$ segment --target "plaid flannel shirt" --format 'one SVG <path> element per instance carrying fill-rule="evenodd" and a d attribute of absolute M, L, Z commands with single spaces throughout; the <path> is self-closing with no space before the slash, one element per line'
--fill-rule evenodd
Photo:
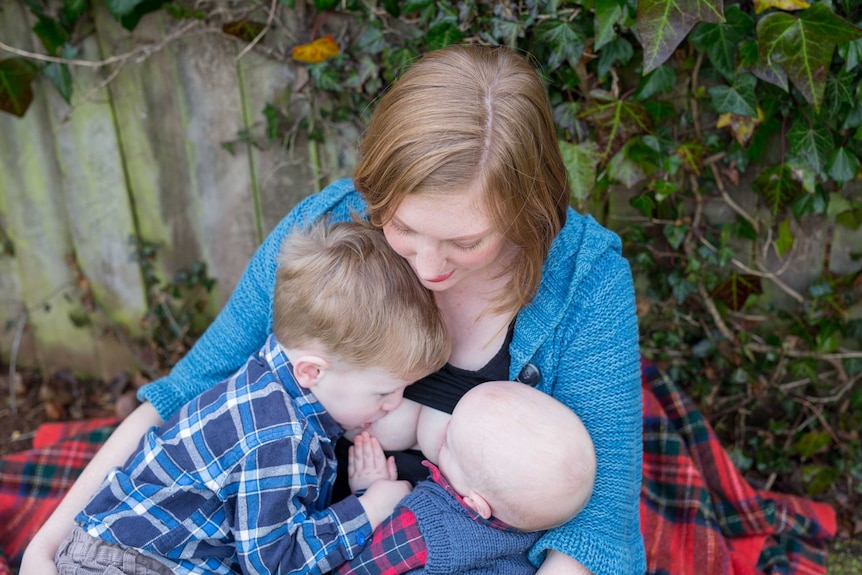
<path fill-rule="evenodd" d="M 391 516 L 384 521 L 373 533 L 370 544 L 353 560 L 341 566 L 337 571 L 337 575 L 399 575 L 425 567 L 428 556 L 428 549 L 413 511 L 403 505 L 399 505 Z M 423 463 L 430 471 L 430 481 L 435 482 L 457 501 L 471 519 L 490 528 L 506 531 L 512 530 L 511 527 L 495 518 L 485 519 L 479 515 L 465 503 L 462 497 L 457 494 L 436 466 L 427 461 Z"/>
<path fill-rule="evenodd" d="M 114 470 L 77 520 L 89 534 L 113 543 L 132 548 L 163 561 L 177 573 L 323 573 L 348 560 L 363 547 L 371 533 L 369 521 L 355 495 L 329 506 L 336 468 L 333 446 L 342 430 L 310 393 L 295 382 L 288 359 L 273 336 L 234 376 L 196 397 L 160 428 L 152 428 L 125 466 Z"/>

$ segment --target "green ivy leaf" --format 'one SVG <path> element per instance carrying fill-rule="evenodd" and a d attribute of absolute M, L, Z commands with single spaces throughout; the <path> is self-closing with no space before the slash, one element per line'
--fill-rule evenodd
<path fill-rule="evenodd" d="M 757 80 L 752 74 L 742 73 L 736 77 L 731 86 L 719 85 L 709 89 L 714 110 L 719 114 L 731 113 L 741 116 L 758 118 L 755 90 Z"/>
<path fill-rule="evenodd" d="M 0 60 L 0 110 L 22 118 L 33 101 L 32 83 L 38 71 L 37 67 L 28 60 L 23 58 L 10 58 Z"/>
<path fill-rule="evenodd" d="M 71 31 L 80 17 L 86 13 L 89 8 L 88 0 L 64 0 L 61 15 L 61 23 L 67 31 Z"/>
<path fill-rule="evenodd" d="M 240 39 L 245 42 L 251 42 L 259 33 L 265 29 L 265 24 L 260 22 L 248 21 L 237 21 L 227 22 L 222 25 L 222 31 L 223 33 Z"/>
<path fill-rule="evenodd" d="M 775 216 L 785 207 L 798 197 L 804 193 L 800 185 L 793 177 L 792 170 L 787 166 L 782 164 L 767 168 L 758 175 L 753 183 L 753 187 L 759 194 L 763 196 L 770 211 Z"/>
<path fill-rule="evenodd" d="M 813 497 L 821 494 L 831 487 L 841 476 L 841 471 L 836 467 L 817 465 L 802 466 L 801 473 L 805 486 L 805 490 L 808 495 Z"/>
<path fill-rule="evenodd" d="M 657 94 L 667 93 L 673 90 L 676 84 L 676 75 L 674 67 L 662 65 L 640 79 L 639 84 L 635 93 L 635 98 L 642 101 L 648 99 Z"/>
<path fill-rule="evenodd" d="M 666 61 L 695 25 L 701 22 L 724 22 L 723 0 L 639 0 L 637 7 L 637 33 L 643 47 L 644 60 L 643 73 L 648 73 Z"/>
<path fill-rule="evenodd" d="M 630 205 L 640 211 L 644 216 L 649 217 L 653 216 L 653 211 L 655 207 L 655 203 L 649 194 L 644 193 L 630 199 Z"/>
<path fill-rule="evenodd" d="M 449 45 L 458 43 L 463 39 L 464 35 L 454 23 L 448 22 L 441 22 L 430 27 L 426 38 L 429 50 L 433 50 L 445 47 Z"/>
<path fill-rule="evenodd" d="M 680 144 L 676 151 L 676 155 L 681 161 L 684 168 L 688 171 L 697 175 L 700 175 L 702 168 L 703 158 L 707 149 L 698 141 L 691 141 Z"/>
<path fill-rule="evenodd" d="M 380 0 L 383 6 L 387 13 L 393 17 L 398 18 L 401 14 L 401 8 L 399 0 Z"/>
<path fill-rule="evenodd" d="M 734 272 L 717 285 L 711 294 L 713 298 L 721 302 L 728 308 L 734 311 L 738 311 L 743 309 L 749 297 L 753 294 L 759 295 L 763 293 L 761 282 L 757 276 L 749 275 L 742 275 Z"/>
<path fill-rule="evenodd" d="M 828 154 L 832 151 L 834 145 L 832 133 L 828 127 L 822 124 L 817 124 L 810 128 L 805 120 L 797 120 L 787 134 L 787 138 L 790 143 L 790 149 L 792 154 L 800 156 L 818 173 L 822 171 L 826 164 Z"/>
<path fill-rule="evenodd" d="M 835 222 L 851 230 L 857 230 L 862 224 L 862 206 L 861 206 L 839 213 L 835 218 Z"/>
<path fill-rule="evenodd" d="M 600 53 L 597 65 L 597 74 L 599 78 L 604 78 L 612 66 L 618 62 L 626 64 L 630 61 L 634 53 L 631 43 L 624 38 L 618 38 L 606 45 Z"/>
<path fill-rule="evenodd" d="M 829 113 L 831 117 L 842 118 L 846 115 L 848 109 L 854 106 L 856 98 L 855 97 L 858 81 L 855 72 L 848 72 L 842 69 L 836 73 L 830 74 L 827 79 L 824 95 L 823 106 Z"/>
<path fill-rule="evenodd" d="M 59 50 L 69 39 L 69 35 L 57 20 L 44 16 L 39 18 L 33 29 L 34 34 L 38 37 L 48 54 L 52 56 L 56 56 Z"/>
<path fill-rule="evenodd" d="M 73 86 L 71 74 L 68 64 L 51 63 L 44 67 L 42 72 L 49 80 L 58 92 L 67 103 L 71 103 L 71 98 Z"/>
<path fill-rule="evenodd" d="M 595 30 L 594 50 L 599 50 L 617 37 L 615 26 L 618 24 L 622 25 L 625 20 L 626 14 L 625 8 L 617 2 L 613 1 L 602 1 L 597 3 L 595 10 L 595 22 L 594 26 Z"/>
<path fill-rule="evenodd" d="M 843 43 L 838 46 L 838 50 L 839 54 L 845 61 L 844 71 L 850 72 L 855 71 L 862 61 L 862 39 L 858 39 L 852 41 Z"/>
<path fill-rule="evenodd" d="M 795 449 L 800 456 L 808 458 L 827 447 L 831 444 L 831 437 L 828 432 L 810 432 L 804 434 L 794 445 Z"/>
<path fill-rule="evenodd" d="M 686 278 L 682 273 L 675 269 L 668 275 L 668 282 L 672 288 L 672 292 L 675 298 L 678 303 L 683 303 L 689 294 L 697 291 L 697 286 Z"/>
<path fill-rule="evenodd" d="M 105 0 L 105 5 L 112 16 L 118 20 L 124 16 L 131 13 L 139 5 L 146 0 Z"/>
<path fill-rule="evenodd" d="M 779 256 L 782 256 L 792 248 L 794 241 L 794 237 L 790 227 L 790 220 L 786 218 L 779 223 L 778 230 L 778 236 L 775 241 L 775 245 Z"/>
<path fill-rule="evenodd" d="M 741 71 L 747 71 L 753 74 L 759 79 L 763 81 L 777 86 L 786 91 L 790 89 L 787 76 L 782 68 L 767 66 L 760 61 L 759 50 L 759 44 L 755 41 L 744 40 L 740 45 L 738 54 L 740 58 L 740 63 L 739 67 Z"/>
<path fill-rule="evenodd" d="M 353 46 L 364 54 L 380 54 L 386 46 L 386 43 L 382 31 L 379 26 L 373 25 L 369 25 L 364 27 L 363 31 Z"/>
<path fill-rule="evenodd" d="M 843 146 L 833 151 L 828 160 L 826 168 L 829 176 L 838 183 L 843 184 L 855 178 L 860 166 L 858 158 L 849 150 Z"/>
<path fill-rule="evenodd" d="M 557 70 L 565 61 L 572 67 L 577 66 L 583 54 L 585 39 L 583 34 L 574 24 L 554 19 L 544 21 L 537 26 L 535 30 L 536 37 L 545 43 L 550 50 L 550 55 L 547 62 L 548 71 Z"/>
<path fill-rule="evenodd" d="M 433 0 L 407 0 L 402 7 L 402 12 L 405 14 L 409 14 L 413 12 L 421 10 L 432 4 Z"/>
<path fill-rule="evenodd" d="M 792 201 L 790 205 L 790 209 L 796 218 L 800 218 L 805 215 L 810 214 L 822 214 L 826 212 L 828 205 L 828 197 L 823 191 L 822 186 L 818 186 L 813 192 L 809 191 L 802 194 Z"/>
<path fill-rule="evenodd" d="M 836 15 L 824 4 L 815 4 L 797 16 L 784 12 L 772 12 L 763 17 L 757 24 L 760 62 L 775 70 L 782 69 L 793 84 L 815 109 L 819 110 L 833 53 L 836 45 L 840 43 L 862 38 L 862 30 Z"/>
<path fill-rule="evenodd" d="M 343 91 L 344 87 L 339 74 L 330 64 L 331 60 L 316 64 L 309 64 L 308 69 L 315 86 L 322 90 L 334 92 L 339 92 Z"/>
<path fill-rule="evenodd" d="M 576 207 L 583 208 L 595 184 L 596 170 L 600 157 L 595 143 L 590 141 L 574 144 L 560 140 L 559 143 L 565 167 L 567 171 L 570 187 L 570 196 L 575 202 Z"/>
<path fill-rule="evenodd" d="M 690 39 L 698 49 L 705 53 L 714 67 L 729 81 L 733 78 L 735 67 L 736 51 L 742 40 L 749 35 L 753 35 L 755 28 L 755 21 L 735 4 L 727 8 L 725 12 L 726 21 L 722 23 L 701 22 L 692 32 Z"/>
<path fill-rule="evenodd" d="M 829 194 L 829 205 L 826 213 L 829 217 L 833 217 L 845 211 L 851 210 L 853 206 L 849 200 L 836 191 Z"/>
<path fill-rule="evenodd" d="M 313 0 L 314 8 L 319 12 L 323 12 L 331 9 L 335 7 L 339 2 L 339 0 Z"/>
<path fill-rule="evenodd" d="M 110 13 L 122 26 L 128 30 L 133 30 L 137 25 L 140 19 L 146 14 L 160 9 L 169 0 L 105 0 L 105 5 Z"/>
<path fill-rule="evenodd" d="M 586 102 L 579 116 L 596 127 L 596 140 L 599 145 L 602 157 L 605 161 L 612 156 L 627 142 L 634 136 L 651 132 L 648 114 L 641 103 L 616 98 L 604 91 L 593 91 L 590 95 L 590 99 Z"/>
<path fill-rule="evenodd" d="M 640 182 L 646 179 L 647 175 L 638 163 L 630 159 L 626 153 L 626 149 L 622 148 L 610 160 L 607 167 L 608 171 L 608 175 L 611 179 L 624 185 L 630 189 Z"/>

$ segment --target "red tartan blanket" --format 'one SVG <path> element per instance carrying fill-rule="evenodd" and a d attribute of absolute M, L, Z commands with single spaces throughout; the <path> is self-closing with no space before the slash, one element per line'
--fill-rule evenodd
<path fill-rule="evenodd" d="M 112 419 L 97 419 L 85 421 L 46 424 L 41 426 L 35 435 L 33 448 L 27 451 L 11 454 L 0 459 L 0 575 L 9 573 L 19 565 L 23 551 L 30 539 L 53 511 L 79 474 L 115 428 L 116 421 Z"/>
<path fill-rule="evenodd" d="M 826 575 L 824 543 L 836 533 L 835 510 L 825 504 L 784 494 L 753 490 L 733 465 L 713 431 L 691 399 L 647 361 L 642 362 L 644 429 L 643 485 L 641 495 L 641 523 L 646 546 L 648 575 Z M 3 554 L 14 570 L 27 543 L 57 505 L 67 489 L 116 425 L 112 420 L 43 425 L 37 433 L 32 450 L 4 457 L 0 464 L 0 575 L 9 573 Z"/>
<path fill-rule="evenodd" d="M 644 456 L 641 498 L 641 524 L 647 552 L 648 574 L 654 575 L 826 575 L 825 541 L 836 534 L 836 517 L 832 506 L 789 495 L 755 490 L 744 479 L 720 444 L 713 430 L 690 398 L 671 382 L 663 378 L 655 366 L 642 360 Z"/>

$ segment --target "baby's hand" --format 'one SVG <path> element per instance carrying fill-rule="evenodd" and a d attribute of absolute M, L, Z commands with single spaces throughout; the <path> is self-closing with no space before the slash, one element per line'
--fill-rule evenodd
<path fill-rule="evenodd" d="M 354 444 L 349 448 L 348 461 L 348 480 L 352 492 L 367 490 L 376 480 L 397 480 L 397 469 L 393 457 L 386 458 L 379 441 L 368 433 L 364 431 L 354 438 Z"/>
<path fill-rule="evenodd" d="M 412 488 L 408 481 L 402 481 L 378 480 L 372 484 L 364 494 L 358 497 L 359 501 L 366 513 L 372 530 L 376 529 L 394 510 L 399 501 L 411 492 Z"/>

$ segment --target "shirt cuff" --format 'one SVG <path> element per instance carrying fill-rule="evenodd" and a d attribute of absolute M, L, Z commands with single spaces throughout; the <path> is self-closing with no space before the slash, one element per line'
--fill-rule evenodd
<path fill-rule="evenodd" d="M 353 559 L 370 542 L 372 533 L 371 525 L 363 508 L 356 495 L 351 495 L 346 498 L 331 505 L 329 509 L 335 517 L 342 542 L 347 551 L 348 559 Z"/>

